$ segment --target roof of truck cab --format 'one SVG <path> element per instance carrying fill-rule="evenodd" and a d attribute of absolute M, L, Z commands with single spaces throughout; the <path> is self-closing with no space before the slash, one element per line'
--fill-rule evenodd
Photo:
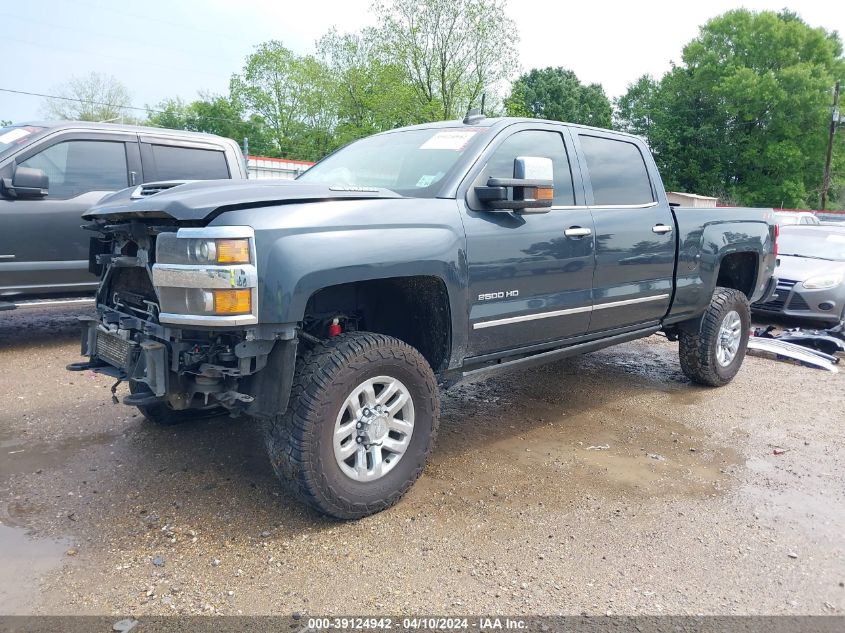
<path fill-rule="evenodd" d="M 45 128 L 50 130 L 65 129 L 85 129 L 115 132 L 126 132 L 142 134 L 167 135 L 177 135 L 183 137 L 201 138 L 218 140 L 222 139 L 231 140 L 221 136 L 212 134 L 159 127 L 119 124 L 115 123 L 60 120 L 62 121 L 29 121 L 13 124 L 13 127 L 33 126 Z"/>
<path fill-rule="evenodd" d="M 609 133 L 619 136 L 625 136 L 635 139 L 641 139 L 638 136 L 624 132 L 603 128 L 553 120 L 519 117 L 486 117 L 467 123 L 460 119 L 432 122 L 392 129 L 384 131 L 378 134 L 388 134 L 399 131 L 444 128 L 495 128 L 500 129 L 518 123 L 557 124 L 588 131 L 599 132 L 605 134 Z"/>

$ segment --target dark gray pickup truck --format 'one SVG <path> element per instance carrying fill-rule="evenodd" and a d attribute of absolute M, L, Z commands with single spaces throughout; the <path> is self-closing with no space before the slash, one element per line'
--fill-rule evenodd
<path fill-rule="evenodd" d="M 265 421 L 272 467 L 300 498 L 322 512 L 340 518 L 361 517 L 393 505 L 420 475 L 436 434 L 439 411 L 438 386 L 508 368 L 519 369 L 661 332 L 680 343 L 680 367 L 693 381 L 717 387 L 731 381 L 744 359 L 749 327 L 749 304 L 771 292 L 776 253 L 776 229 L 769 210 L 671 208 L 648 148 L 640 139 L 619 133 L 547 121 L 471 117 L 464 120 L 399 129 L 360 140 L 332 154 L 294 181 L 191 183 L 134 201 L 128 192 L 114 194 L 84 215 L 101 237 L 91 258 L 102 278 L 95 317 L 83 323 L 82 354 L 91 358 L 69 368 L 97 370 L 128 381 L 130 393 L 122 399 L 154 422 L 167 423 L 227 411 Z"/>
<path fill-rule="evenodd" d="M 0 128 L 0 287 L 0 310 L 14 309 L 22 299 L 63 297 L 78 293 L 94 294 L 99 279 L 90 273 L 88 263 L 90 232 L 82 229 L 82 213 L 109 193 L 135 185 L 134 196 L 145 195 L 165 185 L 159 181 L 195 179 L 246 179 L 247 173 L 239 148 L 234 141 L 214 135 L 146 127 L 86 122 L 61 121 L 27 123 Z M 141 186 L 158 183 L 157 187 Z"/>

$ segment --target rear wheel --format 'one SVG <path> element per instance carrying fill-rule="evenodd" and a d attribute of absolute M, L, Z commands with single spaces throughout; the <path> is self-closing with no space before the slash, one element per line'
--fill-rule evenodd
<path fill-rule="evenodd" d="M 699 322 L 697 330 L 693 332 L 681 330 L 679 334 L 679 351 L 682 371 L 694 382 L 710 386 L 723 386 L 732 380 L 740 368 L 745 356 L 751 324 L 749 304 L 745 294 L 738 290 L 727 288 L 717 287 L 709 306 Z"/>
<path fill-rule="evenodd" d="M 379 334 L 351 333 L 318 345 L 298 359 L 290 403 L 286 413 L 269 424 L 267 436 L 268 453 L 277 476 L 303 501 L 325 514 L 342 519 L 355 519 L 386 509 L 398 501 L 420 475 L 434 442 L 439 416 L 439 398 L 436 382 L 430 366 L 418 351 L 397 339 Z"/>

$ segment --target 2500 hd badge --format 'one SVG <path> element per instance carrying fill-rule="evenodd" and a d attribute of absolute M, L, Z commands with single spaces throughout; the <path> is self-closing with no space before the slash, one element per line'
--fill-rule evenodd
<path fill-rule="evenodd" d="M 478 301 L 486 301 L 498 299 L 509 298 L 514 298 L 519 296 L 519 290 L 510 290 L 508 291 L 503 291 L 488 293 L 483 293 L 478 295 Z"/>

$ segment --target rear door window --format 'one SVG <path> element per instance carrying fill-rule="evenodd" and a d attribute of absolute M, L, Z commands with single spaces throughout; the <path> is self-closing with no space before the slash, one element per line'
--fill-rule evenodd
<path fill-rule="evenodd" d="M 198 180 L 229 179 L 230 175 L 224 151 L 218 150 L 151 144 L 151 153 L 154 164 L 155 180 Z"/>
<path fill-rule="evenodd" d="M 44 170 L 49 179 L 49 188 L 48 199 L 68 199 L 93 191 L 115 191 L 128 186 L 128 176 L 125 143 L 116 141 L 73 140 L 58 143 L 49 147 L 20 163 L 19 166 Z"/>
<path fill-rule="evenodd" d="M 593 191 L 595 206 L 643 205 L 655 202 L 650 180 L 644 159 L 638 147 L 634 143 L 613 139 L 580 134 L 580 144 L 585 157 Z"/>

